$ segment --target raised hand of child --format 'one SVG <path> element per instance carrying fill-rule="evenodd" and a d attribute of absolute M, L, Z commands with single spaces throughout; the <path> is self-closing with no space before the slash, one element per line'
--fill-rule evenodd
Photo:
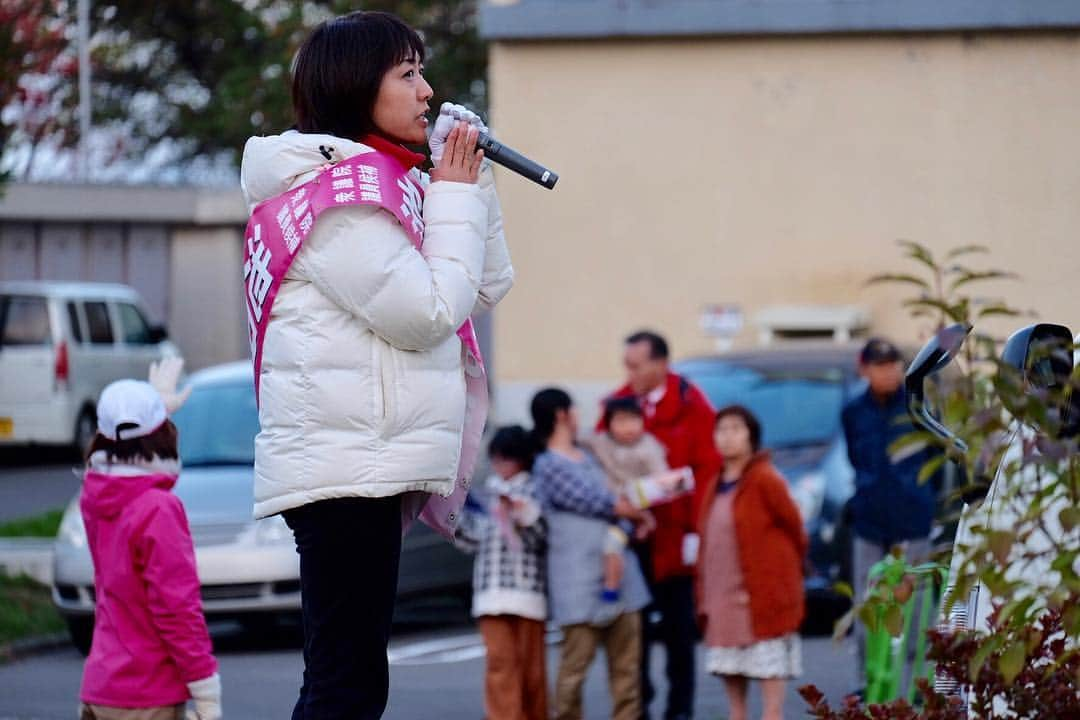
<path fill-rule="evenodd" d="M 170 416 L 185 403 L 191 392 L 191 387 L 186 388 L 182 391 L 178 391 L 177 387 L 184 364 L 184 359 L 177 357 L 166 357 L 159 361 L 152 363 L 150 367 L 148 380 L 162 398 L 167 412 Z"/>

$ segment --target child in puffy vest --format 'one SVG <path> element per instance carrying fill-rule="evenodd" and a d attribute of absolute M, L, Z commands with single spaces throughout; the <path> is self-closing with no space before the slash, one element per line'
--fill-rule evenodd
<path fill-rule="evenodd" d="M 603 429 L 585 441 L 604 469 L 612 492 L 624 496 L 639 508 L 646 509 L 669 501 L 679 495 L 693 490 L 693 476 L 687 469 L 671 470 L 667 462 L 665 449 L 653 435 L 644 430 L 644 412 L 634 397 L 619 397 L 608 400 L 604 405 Z M 623 574 L 624 552 L 629 540 L 626 529 L 617 525 L 611 525 L 604 548 L 604 577 L 602 600 L 611 610 L 602 614 L 606 617 L 617 613 Z M 641 540 L 652 528 L 647 524 L 638 526 L 634 534 Z"/>
<path fill-rule="evenodd" d="M 93 563 L 97 605 L 92 645 L 84 670 L 81 692 L 81 720 L 182 720 L 188 699 L 195 701 L 187 720 L 218 720 L 222 717 L 220 680 L 202 608 L 193 544 L 184 508 L 172 490 L 180 471 L 177 430 L 167 415 L 186 399 L 174 392 L 181 365 L 178 361 L 150 371 L 163 393 L 149 383 L 123 379 L 105 388 L 97 406 L 98 432 L 89 449 L 80 503 Z"/>
<path fill-rule="evenodd" d="M 457 544 L 464 549 L 475 552 L 473 614 L 477 619 L 487 652 L 485 691 L 485 717 L 489 720 L 546 720 L 545 622 L 547 615 L 546 523 L 541 514 L 541 506 L 534 483 L 530 475 L 536 448 L 531 436 L 519 425 L 499 429 L 490 441 L 489 452 L 494 473 L 487 483 L 489 498 L 487 512 L 465 511 L 457 532 Z"/>

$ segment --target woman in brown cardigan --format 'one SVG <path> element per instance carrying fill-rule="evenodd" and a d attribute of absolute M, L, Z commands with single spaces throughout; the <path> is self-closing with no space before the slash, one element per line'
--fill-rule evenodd
<path fill-rule="evenodd" d="M 702 548 L 698 567 L 698 610 L 705 639 L 707 669 L 724 680 L 733 720 L 746 720 L 748 680 L 761 679 L 765 720 L 781 719 L 785 680 L 801 675 L 801 656 L 798 631 L 804 612 L 802 561 L 809 545 L 801 517 L 784 480 L 765 453 L 760 452 L 760 424 L 750 411 L 738 405 L 719 410 L 713 438 L 725 461 L 724 471 L 704 488 L 699 523 Z"/>

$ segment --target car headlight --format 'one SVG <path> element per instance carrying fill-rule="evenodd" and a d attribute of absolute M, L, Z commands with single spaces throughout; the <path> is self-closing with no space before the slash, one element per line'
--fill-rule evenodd
<path fill-rule="evenodd" d="M 824 501 L 826 483 L 824 474 L 820 472 L 811 472 L 800 477 L 794 484 L 792 488 L 792 496 L 798 507 L 804 523 L 808 524 L 819 515 Z"/>
<path fill-rule="evenodd" d="M 285 522 L 281 515 L 276 515 L 256 521 L 255 528 L 255 540 L 258 545 L 270 545 L 291 543 L 295 540 L 292 531 Z"/>
<path fill-rule="evenodd" d="M 57 542 L 79 548 L 87 546 L 87 537 L 84 523 L 77 499 L 68 506 L 63 515 L 57 536 Z"/>

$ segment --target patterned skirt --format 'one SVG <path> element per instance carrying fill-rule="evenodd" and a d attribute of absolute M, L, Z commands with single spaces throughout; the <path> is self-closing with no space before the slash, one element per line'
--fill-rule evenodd
<path fill-rule="evenodd" d="M 727 675 L 742 676 L 754 679 L 789 679 L 799 677 L 802 673 L 802 664 L 800 638 L 797 632 L 780 637 L 766 640 L 740 647 L 706 647 L 705 665 L 708 672 L 715 675 Z"/>

